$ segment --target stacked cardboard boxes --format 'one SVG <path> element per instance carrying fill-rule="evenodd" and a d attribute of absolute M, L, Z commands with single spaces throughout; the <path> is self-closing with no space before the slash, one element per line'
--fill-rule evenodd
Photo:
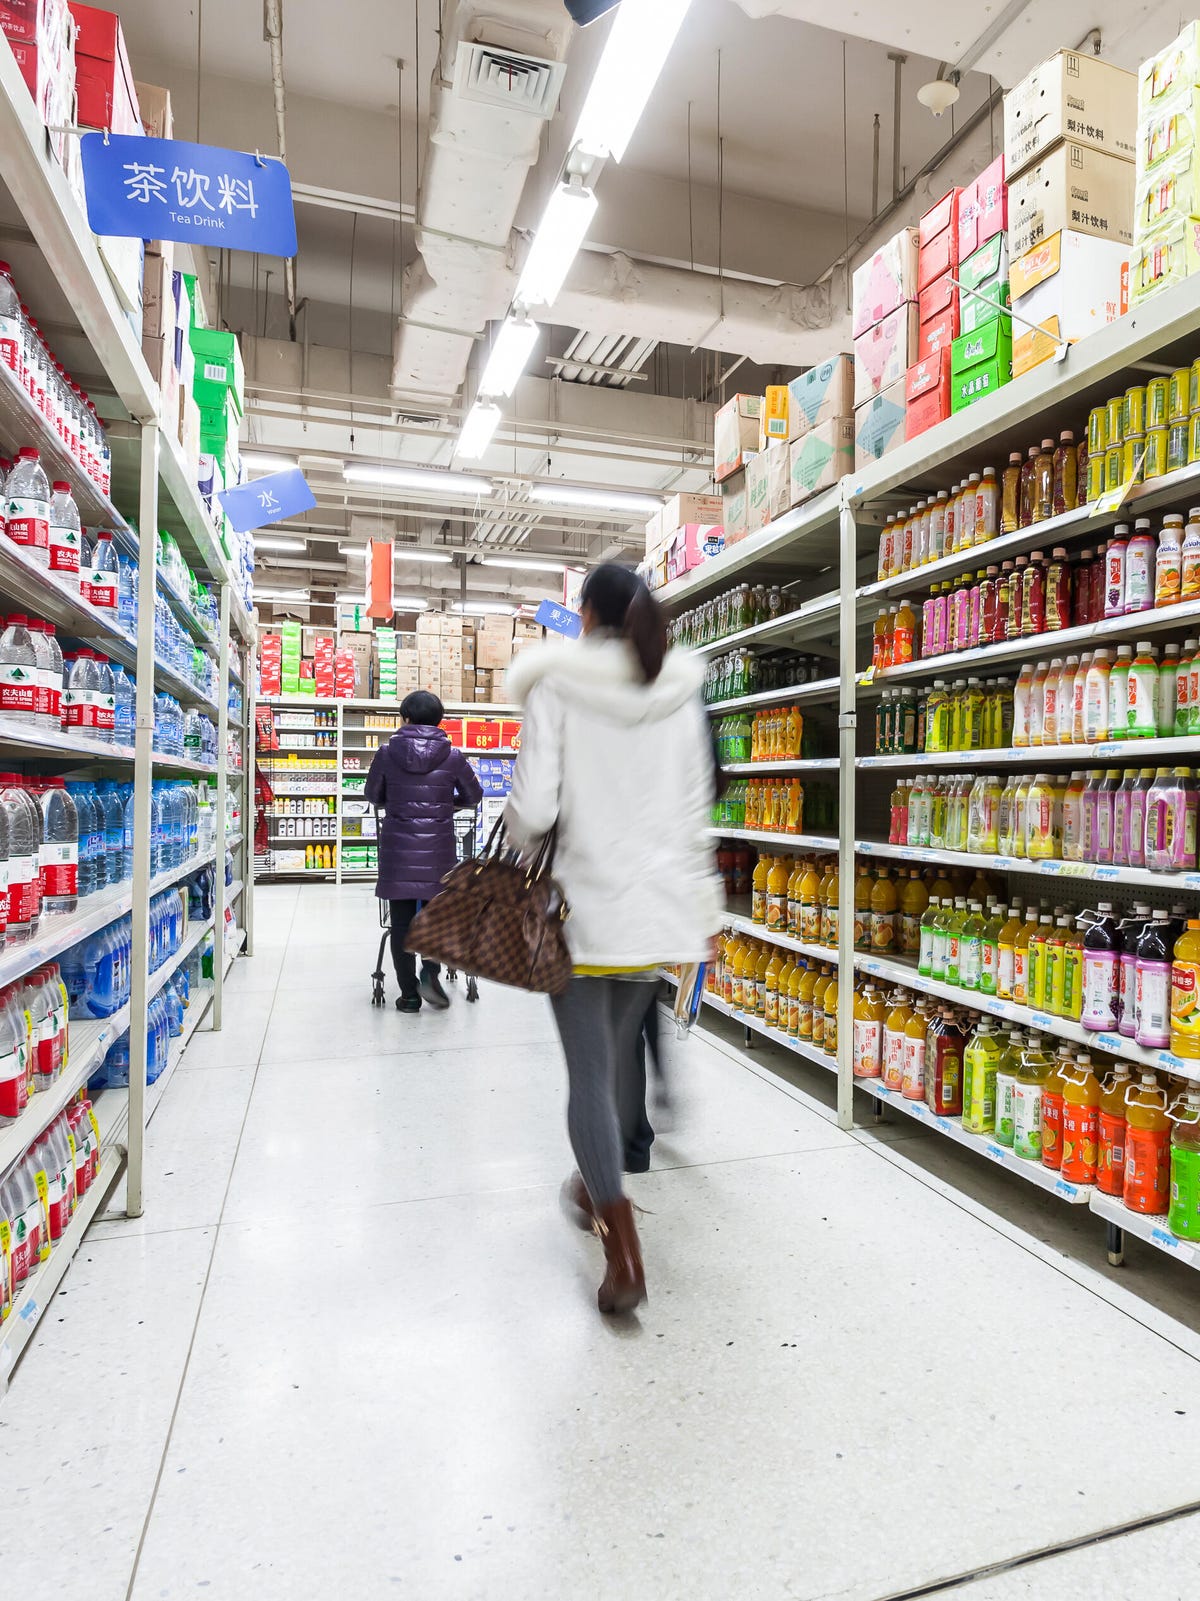
<path fill-rule="evenodd" d="M 282 693 L 282 635 L 278 633 L 266 633 L 259 637 L 260 692 L 266 696 L 275 696 Z"/>
<path fill-rule="evenodd" d="M 1130 288 L 1133 300 L 1138 303 L 1165 286 L 1200 271 L 1200 23 L 1191 22 L 1166 50 L 1144 62 L 1138 75 L 1134 233 Z"/>
<path fill-rule="evenodd" d="M 341 630 L 338 637 L 338 656 L 340 663 L 336 669 L 336 678 L 340 692 L 350 698 L 367 698 L 373 694 L 372 670 L 373 644 L 373 633 L 369 629 Z"/>
<path fill-rule="evenodd" d="M 961 330 L 961 299 L 957 284 L 960 267 L 962 205 L 965 197 L 974 210 L 974 189 L 952 189 L 921 218 L 918 230 L 918 274 L 920 327 L 916 362 L 908 367 L 905 384 L 905 437 L 911 439 L 950 415 L 951 386 L 950 375 L 952 345 Z"/>
<path fill-rule="evenodd" d="M 280 694 L 298 694 L 303 654 L 302 628 L 298 622 L 286 621 L 280 624 Z"/>
<path fill-rule="evenodd" d="M 723 501 L 720 495 L 686 493 L 672 496 L 658 514 L 661 548 L 666 561 L 666 575 L 668 581 L 682 576 L 724 549 Z"/>
<path fill-rule="evenodd" d="M 70 11 L 77 29 L 74 49 L 79 123 L 86 127 L 107 130 L 113 134 L 134 135 L 143 133 L 137 94 L 119 17 L 111 11 L 70 0 Z"/>
<path fill-rule="evenodd" d="M 855 385 L 855 463 L 857 469 L 876 461 L 904 440 L 905 430 L 907 369 L 916 362 L 920 332 L 920 309 L 918 301 L 918 229 L 903 228 L 854 271 L 852 297 Z"/>
<path fill-rule="evenodd" d="M 714 481 L 720 483 L 745 467 L 748 459 L 760 450 L 764 401 L 764 396 L 740 394 L 735 396 L 716 413 L 714 424 Z"/>
<path fill-rule="evenodd" d="M 313 678 L 315 695 L 319 698 L 330 699 L 334 697 L 336 684 L 336 672 L 335 665 L 336 643 L 334 635 L 322 633 L 317 634 L 313 642 Z"/>
<path fill-rule="evenodd" d="M 1017 317 L 1012 347 L 1012 371 L 1019 376 L 1051 358 L 1062 343 L 1075 341 L 1120 316 L 1128 303 L 1128 269 L 1133 233 L 1137 88 L 1135 76 L 1093 57 L 1060 50 L 1005 96 L 1005 158 L 1008 187 L 1008 242 L 1013 310 Z M 1007 353 L 1002 349 L 976 362 L 975 388 L 960 404 L 982 397 L 987 362 L 1003 365 Z"/>
<path fill-rule="evenodd" d="M 63 131 L 77 122 L 76 101 L 75 25 L 65 0 L 1 0 L 0 25 L 41 118 L 47 126 L 54 156 L 65 169 L 71 152 L 77 154 L 77 140 Z"/>
<path fill-rule="evenodd" d="M 789 385 L 788 413 L 790 433 L 788 463 L 789 505 L 796 505 L 833 486 L 854 467 L 854 357 L 843 352 L 811 368 Z"/>
<path fill-rule="evenodd" d="M 377 625 L 374 631 L 374 646 L 372 667 L 375 697 L 382 699 L 396 699 L 397 690 L 396 632 L 393 628 Z"/>

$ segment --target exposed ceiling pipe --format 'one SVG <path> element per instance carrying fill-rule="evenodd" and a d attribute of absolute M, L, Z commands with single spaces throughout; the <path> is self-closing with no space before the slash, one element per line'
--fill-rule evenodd
<path fill-rule="evenodd" d="M 905 54 L 897 52 L 888 52 L 888 59 L 894 63 L 893 97 L 892 193 L 893 204 L 898 199 L 900 187 L 902 115 L 902 69 L 908 58 Z"/>
<path fill-rule="evenodd" d="M 286 106 L 283 61 L 283 19 L 282 0 L 264 0 L 264 35 L 270 46 L 272 90 L 279 160 L 286 165 Z M 295 258 L 287 258 L 284 263 L 285 286 L 289 323 L 289 339 L 295 340 L 297 308 Z"/>

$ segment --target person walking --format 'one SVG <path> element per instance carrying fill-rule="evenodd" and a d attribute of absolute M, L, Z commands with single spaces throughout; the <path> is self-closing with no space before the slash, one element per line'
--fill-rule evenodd
<path fill-rule="evenodd" d="M 568 1132 L 579 1169 L 564 1187 L 564 1198 L 577 1221 L 601 1234 L 607 1270 L 597 1298 L 601 1312 L 630 1311 L 646 1298 L 644 1268 L 632 1207 L 622 1188 L 623 1152 L 633 1145 L 645 1116 L 645 1071 L 639 1041 L 648 1009 L 656 1004 L 656 973 L 661 964 L 707 960 L 722 922 L 723 892 L 708 831 L 715 787 L 711 737 L 699 692 L 704 668 L 688 653 L 668 649 L 663 611 L 635 571 L 607 562 L 589 572 L 581 593 L 582 637 L 578 642 L 526 648 L 511 665 L 506 680 L 508 696 L 523 707 L 522 743 L 504 816 L 508 838 L 526 853 L 557 826 L 555 873 L 571 913 L 564 927 L 575 970 L 567 992 L 551 1000 L 568 1073 Z"/>
<path fill-rule="evenodd" d="M 404 949 L 410 926 L 420 905 L 434 898 L 456 860 L 453 818 L 456 810 L 476 808 L 482 799 L 482 788 L 465 754 L 453 746 L 440 726 L 445 710 L 439 697 L 420 689 L 409 694 L 399 706 L 403 724 L 375 754 L 365 784 L 365 799 L 383 812 L 380 826 L 376 896 L 390 902 L 390 944 L 401 993 L 395 1004 L 400 1012 L 417 1013 L 424 1001 L 441 1010 L 449 1006 L 449 998 L 440 981 L 440 966 L 423 960 L 419 982 L 415 956 Z"/>

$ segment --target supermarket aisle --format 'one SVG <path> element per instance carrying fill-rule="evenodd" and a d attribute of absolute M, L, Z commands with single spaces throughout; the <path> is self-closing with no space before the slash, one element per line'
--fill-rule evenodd
<path fill-rule="evenodd" d="M 259 891 L 257 955 L 235 970 L 224 1034 L 198 1038 L 153 1125 L 147 1216 L 96 1227 L 0 1410 L 0 1479 L 8 1488 L 4 1573 L 12 1593 L 47 1593 L 81 1579 L 96 1598 L 308 1598 L 343 1592 L 477 1599 L 607 1594 L 660 1598 L 891 1597 L 1200 1501 L 1200 1341 L 1192 1330 L 940 1187 L 922 1130 L 885 1129 L 881 1152 L 833 1127 L 826 1106 L 696 1040 L 686 1047 L 687 1114 L 657 1148 L 657 1170 L 637 1182 L 652 1297 L 640 1321 L 606 1325 L 593 1310 L 599 1249 L 563 1223 L 555 1193 L 569 1162 L 561 1118 L 562 1073 L 544 1002 L 487 988 L 479 1006 L 411 1019 L 368 1006 L 375 914 L 367 891 L 310 886 Z M 978 1601 L 1039 1597 L 1178 1595 L 1200 1557 L 1200 1515 L 940 1592 Z"/>

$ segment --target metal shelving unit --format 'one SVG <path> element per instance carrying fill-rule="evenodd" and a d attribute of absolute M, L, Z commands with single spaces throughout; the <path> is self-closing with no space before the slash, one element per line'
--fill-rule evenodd
<path fill-rule="evenodd" d="M 803 952 L 848 972 L 857 968 L 1132 1062 L 1194 1078 L 1196 1070 L 1168 1052 L 1146 1051 L 1119 1034 L 1090 1034 L 1069 1020 L 923 980 L 903 964 L 853 951 L 855 867 L 859 853 L 915 863 L 937 862 L 1012 876 L 1026 896 L 1049 880 L 1071 905 L 1103 898 L 1120 904 L 1149 895 L 1200 906 L 1200 871 L 1159 874 L 1136 868 L 982 855 L 887 844 L 888 774 L 932 770 L 969 771 L 1200 763 L 1200 740 L 1167 738 L 925 755 L 875 756 L 869 732 L 876 698 L 888 686 L 985 673 L 1106 643 L 1181 637 L 1200 629 L 1200 604 L 1186 603 L 869 672 L 871 623 L 879 607 L 910 596 L 918 605 L 932 583 L 1029 551 L 1093 541 L 1118 522 L 1200 503 L 1200 462 L 1136 487 L 1120 509 L 1080 508 L 886 580 L 875 580 L 879 531 L 886 518 L 930 495 L 1068 425 L 1080 436 L 1089 410 L 1152 372 L 1186 367 L 1200 352 L 1200 279 L 1177 284 L 1070 348 L 1062 361 L 1043 365 L 897 449 L 657 593 L 670 611 L 684 610 L 741 581 L 783 585 L 790 595 L 811 595 L 771 622 L 703 644 L 706 658 L 737 648 L 771 649 L 803 629 L 812 640 L 824 636 L 839 667 L 836 678 L 726 700 L 707 707 L 714 716 L 796 702 L 827 703 L 837 716 L 840 790 L 837 838 L 717 828 L 713 834 L 777 850 L 838 852 L 839 949 Z M 1125 1228 L 1182 1261 L 1200 1265 L 1200 1248 L 1168 1236 L 1163 1219 L 1138 1219 L 1113 1200 L 1050 1175 L 1044 1187 L 1072 1204 L 1088 1204 L 1110 1227 L 1110 1251 L 1117 1258 Z M 869 1083 L 862 1085 L 874 1099 L 1033 1181 L 1044 1181 L 998 1146 Z M 838 1117 L 843 1127 L 853 1124 L 853 985 L 839 986 Z M 832 763 L 793 762 L 731 764 L 729 771 L 741 776 L 832 771 Z M 734 914 L 725 922 L 794 950 L 800 942 L 772 935 Z"/>
<path fill-rule="evenodd" d="M 47 133 L 10 49 L 0 49 L 0 137 L 5 153 L 0 185 L 0 220 L 17 284 L 43 326 L 53 328 L 56 352 L 69 372 L 87 373 L 106 423 L 113 464 L 111 493 L 100 493 L 6 369 L 0 369 L 0 446 L 36 445 L 50 476 L 69 481 L 85 525 L 113 528 L 119 546 L 138 555 L 141 603 L 136 636 L 85 602 L 75 584 L 38 566 L 25 551 L 0 539 L 0 594 L 5 610 L 24 611 L 53 622 L 66 638 L 96 648 L 136 674 L 136 741 L 129 749 L 80 736 L 0 722 L 0 751 L 7 766 L 35 762 L 35 771 L 132 777 L 134 792 L 133 873 L 131 882 L 89 896 L 72 915 L 44 919 L 34 938 L 0 947 L 0 982 L 11 983 L 121 915 L 132 916 L 131 1000 L 104 1024 L 70 1024 L 68 1069 L 0 1138 L 0 1175 L 69 1101 L 119 1031 L 131 1030 L 130 1085 L 96 1180 L 48 1262 L 30 1279 L 0 1338 L 0 1382 L 29 1340 L 88 1225 L 123 1169 L 127 1175 L 125 1210 L 139 1216 L 144 1207 L 143 1180 L 147 1006 L 172 967 L 147 971 L 150 896 L 209 863 L 217 863 L 214 922 L 221 927 L 225 908 L 226 795 L 230 785 L 245 786 L 244 776 L 227 772 L 224 754 L 231 736 L 240 749 L 243 772 L 252 771 L 245 695 L 239 719 L 230 720 L 227 695 L 231 674 L 244 683 L 254 625 L 239 596 L 212 520 L 189 473 L 134 330 L 122 309 L 78 200 L 49 149 Z M 158 877 L 151 877 L 150 795 L 156 774 L 216 781 L 214 851 Z M 156 687 L 205 712 L 218 723 L 221 758 L 214 767 L 152 750 Z M 161 592 L 191 639 L 218 661 L 217 696 L 212 700 L 155 655 L 153 596 Z M 220 629 L 214 638 L 159 570 L 156 537 L 139 541 L 134 528 L 174 532 L 186 561 L 212 588 L 220 604 Z M 248 932 L 252 916 L 252 865 L 239 819 L 235 889 Z M 218 1025 L 225 966 L 218 962 L 210 992 L 214 1023 Z"/>

